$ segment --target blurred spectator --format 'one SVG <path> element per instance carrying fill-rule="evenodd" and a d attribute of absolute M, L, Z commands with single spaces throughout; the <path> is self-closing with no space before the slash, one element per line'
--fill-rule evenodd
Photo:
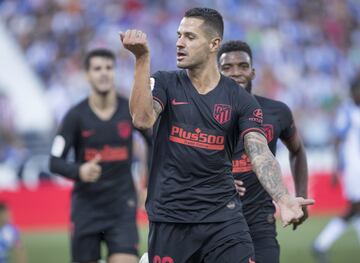
<path fill-rule="evenodd" d="M 0 189 L 16 190 L 18 183 L 17 176 L 17 172 L 23 157 L 23 146 L 19 137 L 15 134 L 14 129 L 13 122 L 14 116 L 11 104 L 6 94 L 0 91 Z"/>
<path fill-rule="evenodd" d="M 0 263 L 6 263 L 10 261 L 8 261 L 9 255 L 13 254 L 13 258 L 15 263 L 26 263 L 26 258 L 24 249 L 21 243 L 20 236 L 18 229 L 10 222 L 10 213 L 5 203 L 0 202 Z"/>
<path fill-rule="evenodd" d="M 288 102 L 294 112 L 303 111 L 297 121 L 302 128 L 307 146 L 325 146 L 331 138 L 327 128 L 331 120 L 332 111 L 337 105 L 338 100 L 345 97 L 344 88 L 360 67 L 360 6 L 357 0 L 320 0 L 312 1 L 290 0 L 278 1 L 274 0 L 234 1 L 208 0 L 204 1 L 193 1 L 192 6 L 197 5 L 212 7 L 220 10 L 224 16 L 227 30 L 224 39 L 242 39 L 253 46 L 256 57 L 260 58 L 256 65 L 259 75 L 254 85 L 262 86 L 264 82 L 271 83 L 270 97 Z M 29 62 L 40 76 L 48 89 L 48 93 L 57 123 L 69 107 L 86 96 L 87 88 L 81 69 L 80 59 L 90 48 L 106 46 L 118 47 L 118 37 L 117 32 L 129 27 L 143 29 L 148 35 L 152 52 L 154 68 L 175 68 L 175 43 L 177 26 L 176 22 L 190 5 L 189 1 L 181 0 L 176 2 L 157 0 L 128 0 L 124 1 L 108 0 L 101 1 L 34 0 L 30 1 L 4 1 L 0 7 L 0 14 L 9 29 L 22 47 Z M 120 54 L 120 76 L 117 80 L 120 90 L 125 90 L 124 95 L 128 95 L 132 79 L 128 65 L 133 63 L 132 58 L 121 49 L 117 49 Z M 315 139 L 311 135 L 311 127 L 303 125 L 308 114 L 320 116 L 322 124 Z M 267 12 L 271 9 L 279 12 Z"/>
<path fill-rule="evenodd" d="M 360 74 L 354 81 L 351 87 L 350 94 L 350 98 L 338 111 L 333 130 L 335 134 L 335 153 L 337 162 L 337 166 L 333 176 L 333 182 L 336 184 L 339 180 L 340 175 L 343 175 L 343 183 L 345 196 L 349 203 L 346 212 L 341 216 L 333 218 L 321 232 L 313 243 L 313 251 L 319 263 L 329 263 L 328 252 L 332 245 L 344 233 L 348 226 L 352 223 L 357 233 L 360 242 L 360 178 L 359 174 L 360 168 L 360 115 Z"/>

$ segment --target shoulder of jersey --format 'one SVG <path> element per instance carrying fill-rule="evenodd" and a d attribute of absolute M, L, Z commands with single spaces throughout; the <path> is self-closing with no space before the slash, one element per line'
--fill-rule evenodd
<path fill-rule="evenodd" d="M 88 97 L 86 97 L 86 98 L 82 100 L 76 104 L 71 107 L 68 111 L 68 114 L 73 113 L 75 113 L 79 111 L 85 109 L 83 108 L 89 107 L 88 104 Z"/>
<path fill-rule="evenodd" d="M 165 77 L 169 77 L 177 75 L 181 73 L 183 71 L 179 70 L 173 70 L 171 71 L 157 71 L 153 74 L 156 75 L 161 75 Z"/>
<path fill-rule="evenodd" d="M 238 89 L 240 88 L 238 84 L 232 79 L 229 77 L 222 75 L 221 74 L 223 81 L 227 84 L 224 86 L 231 88 L 231 89 L 234 88 Z"/>
<path fill-rule="evenodd" d="M 256 100 L 258 101 L 261 106 L 264 105 L 270 106 L 275 108 L 288 109 L 289 109 L 288 105 L 286 103 L 276 100 L 261 96 L 257 95 L 255 95 Z"/>
<path fill-rule="evenodd" d="M 160 77 L 162 82 L 166 82 L 170 80 L 174 80 L 177 78 L 181 77 L 181 70 L 175 70 L 171 71 L 157 71 L 151 76 L 150 81 L 151 90 L 153 90 L 155 85 L 156 79 Z"/>

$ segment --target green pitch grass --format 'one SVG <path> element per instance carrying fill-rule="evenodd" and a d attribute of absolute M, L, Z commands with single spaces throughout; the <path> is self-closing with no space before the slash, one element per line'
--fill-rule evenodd
<path fill-rule="evenodd" d="M 311 217 L 304 225 L 300 226 L 298 230 L 294 231 L 289 227 L 284 229 L 278 224 L 279 241 L 281 248 L 281 263 L 315 263 L 312 257 L 310 250 L 311 242 L 326 224 L 330 218 L 324 217 Z M 69 256 L 68 235 L 66 232 L 56 231 L 27 231 L 22 234 L 23 242 L 27 252 L 29 263 L 63 263 L 70 262 Z M 354 230 L 350 228 L 341 239 L 338 240 L 330 251 L 330 255 L 333 259 L 332 263 L 355 262 L 359 262 L 360 254 L 360 247 Z M 140 250 L 142 254 L 146 249 L 147 228 L 143 227 L 140 231 L 141 243 Z"/>

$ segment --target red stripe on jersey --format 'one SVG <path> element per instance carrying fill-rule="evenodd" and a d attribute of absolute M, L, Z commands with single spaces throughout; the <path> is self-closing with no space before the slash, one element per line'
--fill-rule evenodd
<path fill-rule="evenodd" d="M 159 103 L 161 105 L 162 109 L 163 111 L 164 109 L 164 105 L 162 101 L 158 98 L 154 96 L 153 95 L 153 99 Z"/>
<path fill-rule="evenodd" d="M 261 134 L 266 138 L 266 137 L 263 130 L 259 128 L 249 128 L 245 130 L 241 133 L 240 137 L 243 138 L 247 133 L 255 131 L 253 132 L 257 132 Z"/>

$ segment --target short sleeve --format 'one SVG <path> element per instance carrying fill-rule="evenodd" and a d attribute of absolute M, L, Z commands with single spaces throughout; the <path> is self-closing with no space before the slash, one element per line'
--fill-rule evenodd
<path fill-rule="evenodd" d="M 153 99 L 159 103 L 161 106 L 163 111 L 165 109 L 167 102 L 166 82 L 165 76 L 164 76 L 163 72 L 159 71 L 158 71 L 151 76 L 150 81 L 151 88 L 153 97 Z"/>
<path fill-rule="evenodd" d="M 258 132 L 264 135 L 262 127 L 263 117 L 263 113 L 261 108 L 259 104 L 253 96 L 248 94 L 245 90 L 239 94 L 238 107 L 239 114 L 238 125 L 239 130 L 241 139 L 249 132 L 254 132 L 252 131 Z"/>
<path fill-rule="evenodd" d="M 294 136 L 295 132 L 296 132 L 296 128 L 291 110 L 290 109 L 287 105 L 282 103 L 281 112 L 281 118 L 282 126 L 281 124 L 282 129 L 280 132 L 280 139 L 285 140 L 287 140 Z"/>

